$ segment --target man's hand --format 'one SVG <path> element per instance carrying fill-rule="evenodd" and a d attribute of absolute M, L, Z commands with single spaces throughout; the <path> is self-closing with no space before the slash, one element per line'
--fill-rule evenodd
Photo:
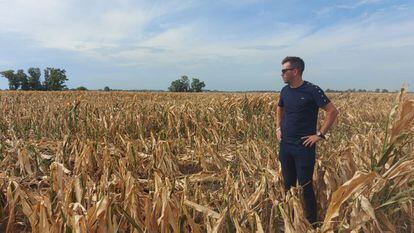
<path fill-rule="evenodd" d="M 282 137 L 281 130 L 279 127 L 276 131 L 276 134 L 278 141 L 281 141 L 281 135 Z"/>
<path fill-rule="evenodd" d="M 317 142 L 322 139 L 322 138 L 316 135 L 308 135 L 310 136 L 305 136 L 300 139 L 305 139 L 305 141 L 303 143 L 304 146 L 307 147 L 311 147 Z"/>

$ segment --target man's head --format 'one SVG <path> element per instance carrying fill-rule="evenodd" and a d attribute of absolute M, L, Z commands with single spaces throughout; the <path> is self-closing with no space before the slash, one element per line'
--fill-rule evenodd
<path fill-rule="evenodd" d="M 282 60 L 282 72 L 281 76 L 282 76 L 284 82 L 288 84 L 292 82 L 293 80 L 297 79 L 301 79 L 305 66 L 304 61 L 299 57 L 288 56 Z"/>

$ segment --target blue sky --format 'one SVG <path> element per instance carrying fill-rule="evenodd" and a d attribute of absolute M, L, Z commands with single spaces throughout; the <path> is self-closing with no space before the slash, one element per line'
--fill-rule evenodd
<path fill-rule="evenodd" d="M 101 1 L 97 0 L 0 0 L 0 70 L 55 67 L 66 69 L 69 80 L 67 84 L 71 88 L 85 86 L 91 89 L 101 89 L 105 86 L 118 89 L 167 89 L 170 83 L 184 75 L 205 81 L 206 89 L 229 90 L 278 90 L 284 85 L 280 76 L 280 62 L 286 55 L 302 56 L 306 64 L 304 79 L 317 84 L 324 89 L 365 89 L 386 88 L 394 91 L 407 82 L 410 90 L 414 90 L 414 1 L 373 0 L 329 1 L 212 0 L 154 0 L 150 1 L 130 0 Z M 7 89 L 7 80 L 0 77 L 0 89 Z"/>

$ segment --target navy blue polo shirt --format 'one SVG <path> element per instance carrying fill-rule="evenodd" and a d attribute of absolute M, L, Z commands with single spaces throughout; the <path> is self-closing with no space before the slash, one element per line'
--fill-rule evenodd
<path fill-rule="evenodd" d="M 289 142 L 297 142 L 301 137 L 316 134 L 318 112 L 319 108 L 324 106 L 330 102 L 330 101 L 321 88 L 309 82 L 305 81 L 302 85 L 296 88 L 292 88 L 288 85 L 282 88 L 278 105 L 284 109 L 284 111 L 281 123 L 282 141 Z"/>

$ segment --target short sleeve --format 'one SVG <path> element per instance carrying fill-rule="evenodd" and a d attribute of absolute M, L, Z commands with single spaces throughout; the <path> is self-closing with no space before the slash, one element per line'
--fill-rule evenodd
<path fill-rule="evenodd" d="M 280 107 L 284 107 L 283 94 L 283 88 L 281 92 L 280 91 L 278 106 Z"/>
<path fill-rule="evenodd" d="M 278 104 L 279 107 L 284 107 L 284 104 L 282 96 L 280 96 Z"/>
<path fill-rule="evenodd" d="M 311 88 L 313 89 L 312 92 L 313 97 L 318 107 L 323 107 L 329 103 L 330 101 L 328 97 L 327 97 L 322 89 L 316 85 L 315 85 Z"/>

